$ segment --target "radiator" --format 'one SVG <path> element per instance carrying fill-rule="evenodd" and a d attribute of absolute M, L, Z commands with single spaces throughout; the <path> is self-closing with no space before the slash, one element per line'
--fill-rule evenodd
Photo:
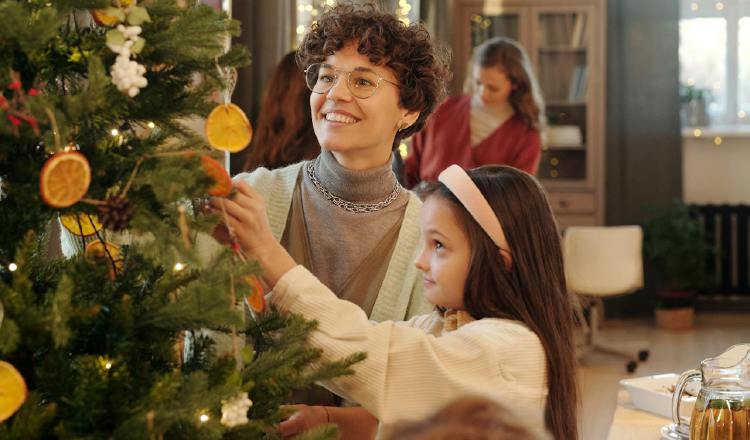
<path fill-rule="evenodd" d="M 709 284 L 714 284 L 709 291 L 719 294 L 741 294 L 750 295 L 750 261 L 748 257 L 750 245 L 750 205 L 692 205 L 703 228 L 708 245 L 715 251 L 708 257 L 707 266 L 709 277 Z"/>

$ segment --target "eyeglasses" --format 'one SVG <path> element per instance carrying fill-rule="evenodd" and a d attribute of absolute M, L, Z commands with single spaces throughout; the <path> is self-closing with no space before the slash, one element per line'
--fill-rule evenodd
<path fill-rule="evenodd" d="M 398 87 L 398 84 L 381 77 L 371 70 L 363 68 L 358 68 L 352 71 L 344 71 L 324 63 L 316 63 L 307 67 L 304 72 L 307 86 L 312 92 L 320 94 L 327 94 L 337 82 L 341 74 L 347 73 L 347 85 L 352 95 L 358 98 L 363 99 L 371 97 L 380 86 L 381 80 Z"/>

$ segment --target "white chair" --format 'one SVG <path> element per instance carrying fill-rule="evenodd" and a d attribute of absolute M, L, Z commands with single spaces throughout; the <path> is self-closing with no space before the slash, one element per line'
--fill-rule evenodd
<path fill-rule="evenodd" d="M 628 361 L 626 365 L 627 372 L 634 372 L 639 362 L 647 360 L 649 353 L 646 343 L 632 343 L 638 350 L 627 350 L 615 347 L 600 341 L 598 330 L 604 314 L 603 298 L 631 293 L 643 287 L 643 268 L 642 251 L 643 233 L 640 226 L 621 226 L 603 227 L 568 227 L 563 237 L 563 256 L 567 286 L 569 291 L 578 295 L 582 303 L 578 311 L 582 332 L 582 339 L 578 345 L 578 355 L 582 356 L 594 350 L 601 351 L 626 357 Z"/>

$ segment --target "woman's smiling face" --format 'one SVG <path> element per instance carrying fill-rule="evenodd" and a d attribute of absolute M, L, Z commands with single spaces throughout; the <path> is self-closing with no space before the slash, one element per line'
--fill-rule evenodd
<path fill-rule="evenodd" d="M 373 64 L 368 57 L 357 52 L 355 44 L 351 43 L 326 58 L 324 63 L 339 71 L 338 79 L 327 93 L 311 93 L 310 102 L 314 130 L 320 144 L 325 150 L 330 150 L 342 165 L 351 169 L 363 170 L 385 165 L 390 159 L 392 146 L 397 130 L 413 123 L 418 116 L 418 112 L 410 112 L 400 106 L 398 80 L 392 70 L 385 66 Z M 351 92 L 347 84 L 347 73 L 356 70 L 368 69 L 383 79 L 374 94 L 367 98 L 357 98 Z"/>

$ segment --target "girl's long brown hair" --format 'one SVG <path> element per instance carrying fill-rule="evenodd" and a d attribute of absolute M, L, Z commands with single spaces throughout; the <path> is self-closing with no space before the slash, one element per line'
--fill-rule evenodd
<path fill-rule="evenodd" d="M 271 169 L 277 168 L 315 157 L 320 153 L 320 147 L 313 130 L 309 98 L 311 93 L 306 86 L 303 73 L 296 63 L 295 52 L 290 52 L 281 59 L 267 86 L 250 152 L 243 166 L 245 172 L 261 166 Z"/>
<path fill-rule="evenodd" d="M 473 68 L 497 68 L 506 74 L 514 88 L 511 93 L 509 99 L 514 110 L 522 119 L 528 127 L 539 130 L 543 127 L 545 122 L 543 98 L 529 59 L 526 53 L 519 43 L 507 37 L 496 37 L 486 41 L 476 48 L 473 57 Z"/>
<path fill-rule="evenodd" d="M 442 183 L 429 183 L 421 193 L 425 197 L 439 196 L 451 202 L 465 229 L 473 251 L 464 291 L 464 301 L 467 311 L 476 319 L 488 317 L 519 320 L 538 336 L 546 354 L 546 369 L 548 392 L 545 408 L 545 423 L 556 440 L 573 440 L 577 438 L 577 419 L 578 397 L 574 348 L 574 330 L 572 300 L 566 289 L 559 232 L 544 190 L 535 178 L 524 172 L 508 166 L 484 166 L 467 172 L 488 201 L 500 222 L 506 237 L 512 258 L 511 266 L 506 268 L 494 243 L 453 194 Z"/>

